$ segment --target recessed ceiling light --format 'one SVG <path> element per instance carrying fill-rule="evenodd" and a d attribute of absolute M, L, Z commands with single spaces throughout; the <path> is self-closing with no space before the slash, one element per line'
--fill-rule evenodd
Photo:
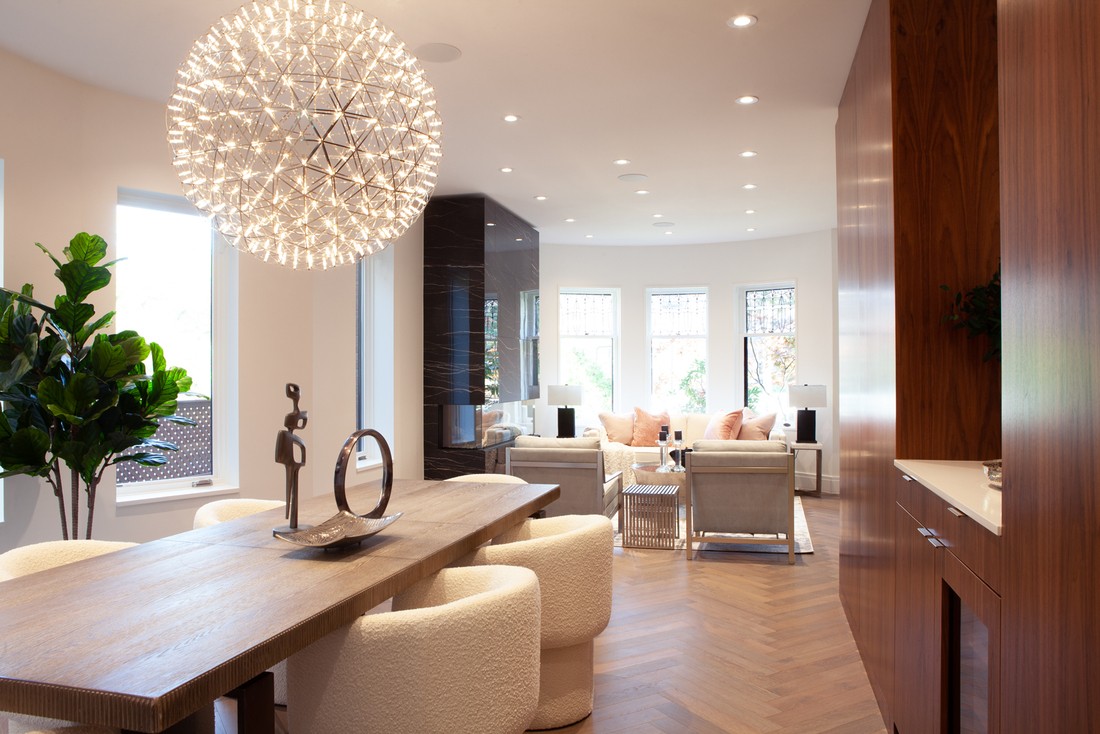
<path fill-rule="evenodd" d="M 522 242 L 524 238 L 522 237 L 516 237 L 515 240 L 517 242 Z"/>
<path fill-rule="evenodd" d="M 752 209 L 747 209 L 746 211 L 745 209 L 745 214 L 751 215 L 756 213 L 756 210 Z"/>
<path fill-rule="evenodd" d="M 751 105 L 755 104 L 759 102 L 759 98 L 755 96 L 751 95 L 744 95 L 739 97 L 735 100 L 737 104 L 746 105 Z"/>
<path fill-rule="evenodd" d="M 419 60 L 434 63 L 445 63 L 454 61 L 461 57 L 462 53 L 460 49 L 450 44 L 436 42 L 424 44 L 413 50 L 414 54 Z"/>
<path fill-rule="evenodd" d="M 747 183 L 742 186 L 743 189 L 749 190 L 756 189 L 758 185 L 750 183 Z"/>
<path fill-rule="evenodd" d="M 576 221 L 575 218 L 566 218 L 564 221 L 564 222 L 569 223 L 573 223 Z"/>
<path fill-rule="evenodd" d="M 490 227 L 494 227 L 495 225 L 496 224 L 492 222 L 488 222 L 486 226 Z"/>
<path fill-rule="evenodd" d="M 544 195 L 536 195 L 534 198 L 539 201 L 544 201 L 548 198 Z"/>
<path fill-rule="evenodd" d="M 513 114 L 506 114 L 503 118 L 504 122 L 514 123 L 520 121 L 520 116 Z"/>
<path fill-rule="evenodd" d="M 498 170 L 503 173 L 509 173 L 513 172 L 513 168 L 509 167 L 503 167 Z"/>
<path fill-rule="evenodd" d="M 650 191 L 642 189 L 638 190 L 634 191 L 636 192 L 633 192 L 639 195 L 646 195 L 650 193 Z"/>
<path fill-rule="evenodd" d="M 727 20 L 727 25 L 732 28 L 746 28 L 756 24 L 758 20 L 756 16 L 747 14 L 744 14 L 732 17 Z"/>
<path fill-rule="evenodd" d="M 664 217 L 664 215 L 662 214 L 652 214 L 653 218 L 658 219 L 660 219 Z"/>
<path fill-rule="evenodd" d="M 645 180 L 649 177 L 645 174 L 639 173 L 629 173 L 617 176 L 619 180 L 625 182 L 640 182 Z"/>
<path fill-rule="evenodd" d="M 747 232 L 755 232 L 757 228 L 753 228 L 751 227 L 746 229 Z"/>
<path fill-rule="evenodd" d="M 594 235 L 590 234 L 586 234 L 585 237 L 586 238 L 590 239 L 594 237 Z"/>
<path fill-rule="evenodd" d="M 759 154 L 755 151 L 751 150 L 746 150 L 739 153 L 739 156 L 743 158 L 750 158 L 755 157 Z"/>
<path fill-rule="evenodd" d="M 628 165 L 631 161 L 627 159 L 617 159 L 613 161 L 613 164 L 618 165 Z"/>
<path fill-rule="evenodd" d="M 665 231 L 664 234 L 666 235 L 670 235 L 674 233 L 671 231 Z"/>

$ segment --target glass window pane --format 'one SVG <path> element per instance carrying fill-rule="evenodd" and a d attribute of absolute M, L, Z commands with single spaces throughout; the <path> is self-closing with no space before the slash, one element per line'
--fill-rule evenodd
<path fill-rule="evenodd" d="M 197 426 L 181 426 L 162 422 L 155 437 L 177 444 L 181 451 L 169 453 L 169 462 L 161 467 L 142 467 L 132 462 L 119 463 L 116 476 L 119 483 L 211 475 L 213 471 L 212 431 L 212 402 L 200 396 L 213 397 L 211 333 L 212 275 L 212 230 L 208 219 L 202 216 L 129 205 L 118 205 L 116 247 L 120 261 L 116 268 L 116 331 L 133 330 L 162 346 L 169 365 L 186 368 L 193 381 L 191 398 L 180 396 L 177 413 L 197 421 Z M 164 272 L 171 267 L 170 277 Z"/>
<path fill-rule="evenodd" d="M 762 335 L 745 337 L 746 405 L 758 414 L 775 413 L 782 415 L 787 414 L 787 385 L 796 380 L 796 361 L 795 340 L 793 336 Z"/>
<path fill-rule="evenodd" d="M 649 297 L 651 400 L 653 409 L 665 409 L 675 412 L 706 412 L 707 292 L 688 291 L 683 292 L 654 292 Z"/>
<path fill-rule="evenodd" d="M 578 384 L 582 386 L 582 407 L 584 413 L 592 415 L 601 411 L 613 411 L 616 366 L 615 362 L 617 323 L 616 295 L 611 292 L 561 292 L 559 300 L 559 378 L 563 384 Z"/>
<path fill-rule="evenodd" d="M 486 298 L 484 302 L 484 311 L 485 325 L 484 329 L 485 345 L 485 354 L 484 358 L 485 370 L 485 405 L 494 404 L 500 402 L 500 387 L 499 383 L 500 367 L 500 358 L 498 346 L 498 333 L 499 300 Z"/>

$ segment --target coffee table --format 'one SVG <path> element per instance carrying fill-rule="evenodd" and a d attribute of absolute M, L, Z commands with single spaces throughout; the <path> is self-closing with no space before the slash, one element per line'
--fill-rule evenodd
<path fill-rule="evenodd" d="M 674 486 L 681 490 L 686 486 L 686 472 L 661 472 L 657 471 L 659 464 L 634 464 L 632 467 L 636 484 L 643 485 L 669 485 Z"/>
<path fill-rule="evenodd" d="M 631 547 L 671 549 L 675 548 L 675 540 L 679 535 L 679 489 L 674 485 L 657 485 L 635 484 L 625 487 L 621 492 L 620 518 L 622 526 L 622 547 Z"/>

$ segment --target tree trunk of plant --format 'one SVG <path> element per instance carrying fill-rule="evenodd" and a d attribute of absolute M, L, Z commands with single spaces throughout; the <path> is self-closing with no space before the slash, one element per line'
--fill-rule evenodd
<path fill-rule="evenodd" d="M 78 469 L 70 469 L 71 479 L 70 493 L 71 501 L 72 523 L 72 536 L 74 540 L 79 537 L 79 481 L 80 477 Z"/>
<path fill-rule="evenodd" d="M 57 496 L 63 539 L 64 540 L 69 540 L 68 528 L 66 515 L 62 482 L 59 468 L 55 466 L 53 472 L 53 476 L 47 475 L 47 480 L 53 488 L 56 498 Z"/>
<path fill-rule="evenodd" d="M 88 497 L 88 513 L 86 533 L 86 539 L 91 539 L 92 533 L 96 489 L 98 485 L 98 477 L 87 487 Z"/>

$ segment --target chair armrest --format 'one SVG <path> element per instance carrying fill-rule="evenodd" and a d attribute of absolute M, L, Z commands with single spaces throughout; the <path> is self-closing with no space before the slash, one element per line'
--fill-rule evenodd
<path fill-rule="evenodd" d="M 606 474 L 604 484 L 605 489 L 612 484 L 617 483 L 621 492 L 623 481 L 623 471 L 619 470 L 609 474 Z"/>

